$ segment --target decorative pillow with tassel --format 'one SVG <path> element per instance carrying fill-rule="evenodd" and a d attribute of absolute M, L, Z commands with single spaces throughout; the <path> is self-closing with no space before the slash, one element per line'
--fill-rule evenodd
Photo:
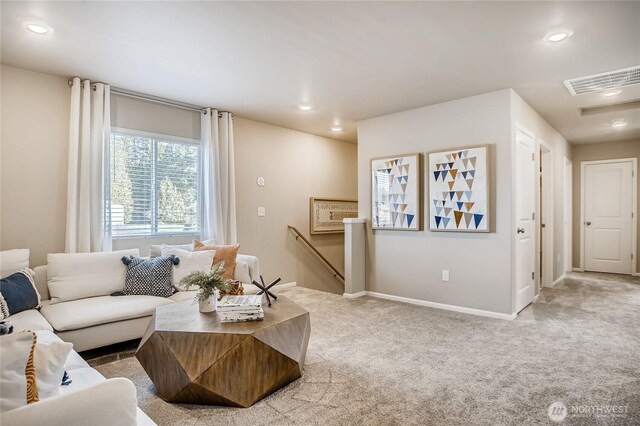
<path fill-rule="evenodd" d="M 148 259 L 138 258 L 131 256 L 123 256 L 122 261 L 127 267 L 124 291 L 112 293 L 112 296 L 133 295 L 148 295 L 160 297 L 170 297 L 174 292 L 171 277 L 173 265 L 179 265 L 180 259 L 176 256 L 164 256 Z"/>

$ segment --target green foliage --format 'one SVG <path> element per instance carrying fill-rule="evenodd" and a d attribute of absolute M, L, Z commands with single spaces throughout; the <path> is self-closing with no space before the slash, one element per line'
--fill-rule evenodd
<path fill-rule="evenodd" d="M 180 282 L 188 289 L 193 286 L 199 287 L 200 291 L 197 295 L 197 299 L 200 301 L 204 301 L 214 294 L 214 289 L 225 290 L 229 289 L 232 284 L 232 280 L 224 278 L 225 269 L 224 268 L 224 262 L 222 261 L 214 265 L 210 271 L 205 273 L 200 271 L 193 272 L 185 277 Z"/>
<path fill-rule="evenodd" d="M 185 222 L 186 214 L 185 202 L 181 193 L 173 182 L 167 176 L 160 182 L 159 201 L 159 221 L 164 224 L 177 224 Z"/>

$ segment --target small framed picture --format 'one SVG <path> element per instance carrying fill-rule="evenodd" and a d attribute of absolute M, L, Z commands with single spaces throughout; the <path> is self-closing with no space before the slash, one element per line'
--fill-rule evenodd
<path fill-rule="evenodd" d="M 434 231 L 465 232 L 490 232 L 490 145 L 475 146 L 451 149 L 428 153 L 428 160 L 429 230 Z"/>
<path fill-rule="evenodd" d="M 371 159 L 372 199 L 372 229 L 379 229 L 418 231 L 422 229 L 421 210 L 421 153 L 411 154 Z"/>
<path fill-rule="evenodd" d="M 344 226 L 343 219 L 348 218 L 356 218 L 358 215 L 358 202 L 355 200 L 333 199 L 327 198 L 312 197 L 310 200 L 310 234 L 315 235 L 319 234 L 344 233 Z"/>

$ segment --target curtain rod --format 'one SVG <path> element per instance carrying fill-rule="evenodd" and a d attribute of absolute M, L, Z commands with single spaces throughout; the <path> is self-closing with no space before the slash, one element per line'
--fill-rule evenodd
<path fill-rule="evenodd" d="M 192 111 L 201 112 L 207 108 L 191 104 L 184 103 L 163 98 L 132 91 L 112 86 L 110 92 L 117 95 L 151 102 Z M 228 111 L 222 111 L 218 110 L 219 116 L 224 112 L 231 113 Z M 72 86 L 73 82 L 72 80 L 68 80 L 68 85 Z M 95 89 L 95 82 L 90 85 Z"/>

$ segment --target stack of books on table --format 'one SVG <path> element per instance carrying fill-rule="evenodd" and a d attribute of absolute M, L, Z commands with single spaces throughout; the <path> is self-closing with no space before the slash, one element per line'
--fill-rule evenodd
<path fill-rule="evenodd" d="M 242 296 L 225 296 L 218 302 L 217 311 L 221 318 L 221 322 L 238 322 L 260 320 L 264 319 L 264 312 L 261 305 L 262 303 L 262 295 L 244 295 Z"/>

